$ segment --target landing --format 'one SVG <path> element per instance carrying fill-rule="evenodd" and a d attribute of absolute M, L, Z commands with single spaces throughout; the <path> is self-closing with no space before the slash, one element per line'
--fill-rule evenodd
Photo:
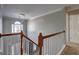
<path fill-rule="evenodd" d="M 62 55 L 79 55 L 79 44 L 70 42 L 70 43 L 67 44 L 63 52 L 62 51 Z"/>

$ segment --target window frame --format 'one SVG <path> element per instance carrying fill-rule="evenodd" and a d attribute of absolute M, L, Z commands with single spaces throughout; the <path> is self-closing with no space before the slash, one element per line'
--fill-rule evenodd
<path fill-rule="evenodd" d="M 21 32 L 22 29 L 23 31 L 23 24 L 19 21 L 15 21 L 11 26 L 12 31 L 10 32 L 14 33 Z"/>

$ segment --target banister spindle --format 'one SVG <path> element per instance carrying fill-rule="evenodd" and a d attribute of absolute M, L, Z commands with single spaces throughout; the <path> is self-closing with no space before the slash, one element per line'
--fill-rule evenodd
<path fill-rule="evenodd" d="M 38 45 L 40 49 L 39 54 L 40 55 L 42 55 L 42 50 L 43 42 L 43 38 L 42 33 L 39 33 L 38 40 Z"/>
<path fill-rule="evenodd" d="M 23 55 L 23 32 L 21 30 L 21 37 L 20 35 L 21 39 L 21 43 L 20 50 L 20 54 Z"/>

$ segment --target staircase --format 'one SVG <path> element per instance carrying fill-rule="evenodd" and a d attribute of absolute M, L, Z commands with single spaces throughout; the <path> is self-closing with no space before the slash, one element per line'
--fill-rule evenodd
<path fill-rule="evenodd" d="M 79 44 L 78 43 L 70 42 L 68 43 L 67 44 L 62 53 L 62 55 L 79 55 Z"/>

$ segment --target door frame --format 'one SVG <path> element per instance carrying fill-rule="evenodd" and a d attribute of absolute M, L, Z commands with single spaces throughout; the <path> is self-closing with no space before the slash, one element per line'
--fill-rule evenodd
<path fill-rule="evenodd" d="M 77 6 L 67 6 L 69 7 L 65 7 L 65 11 L 66 21 L 66 43 L 70 42 L 70 17 L 69 12 L 79 10 L 79 7 Z"/>

